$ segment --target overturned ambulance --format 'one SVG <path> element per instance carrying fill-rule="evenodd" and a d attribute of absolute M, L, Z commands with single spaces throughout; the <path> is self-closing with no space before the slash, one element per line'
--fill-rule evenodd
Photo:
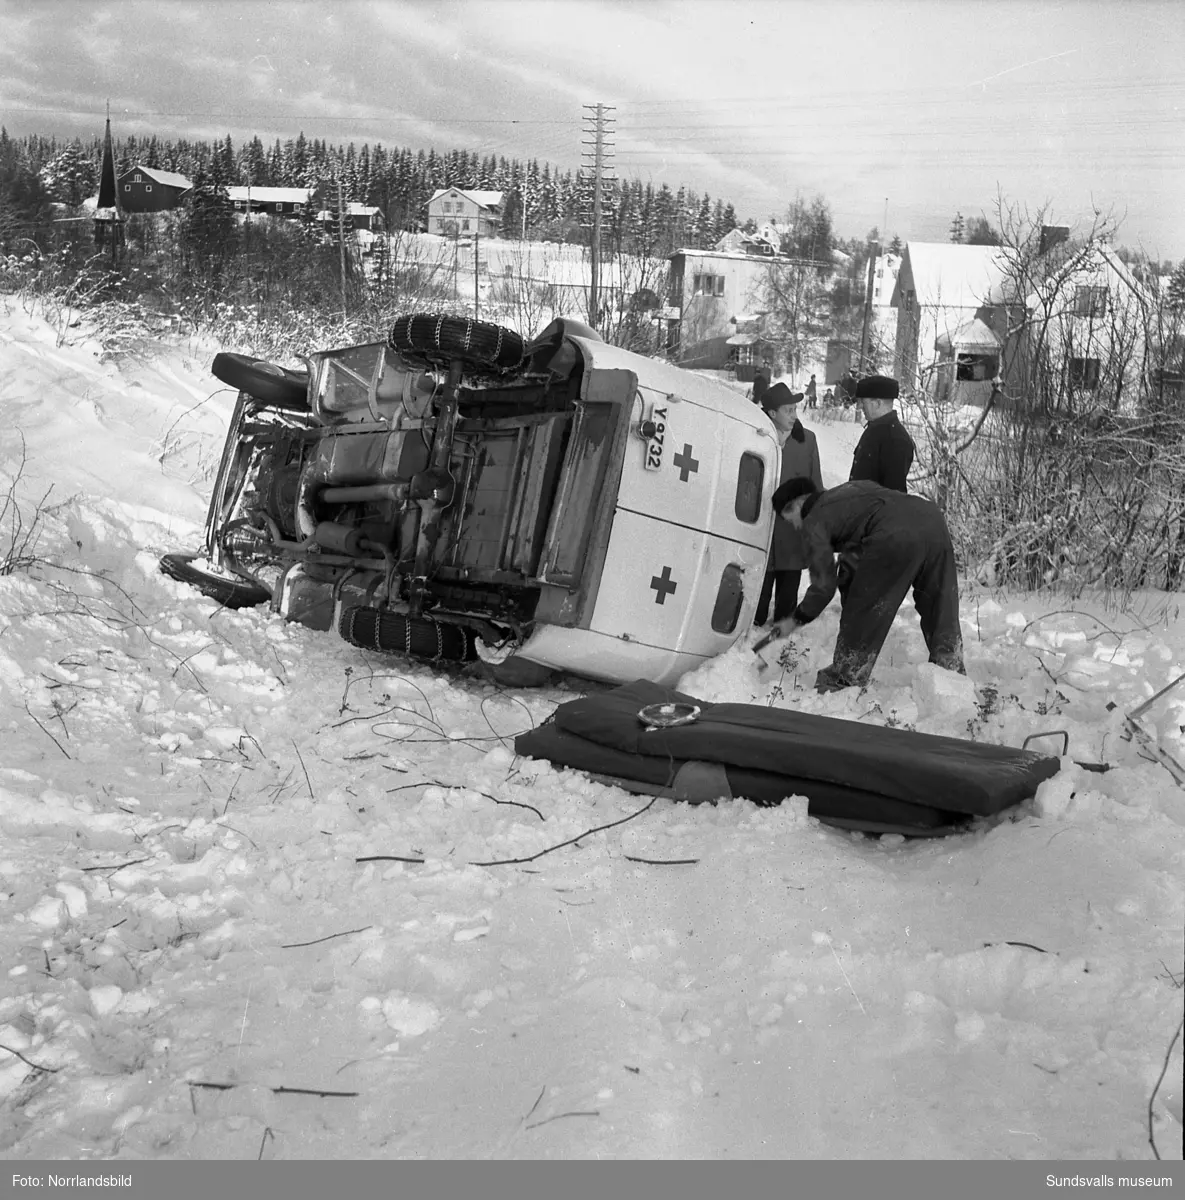
<path fill-rule="evenodd" d="M 312 353 L 302 373 L 230 353 L 216 356 L 212 371 L 239 392 L 208 512 L 203 550 L 165 555 L 161 570 L 231 607 L 267 603 L 284 616 L 374 650 L 437 662 L 484 660 L 496 677 L 523 683 L 554 668 L 616 683 L 643 677 L 664 684 L 729 648 L 750 624 L 766 564 L 779 457 L 773 427 L 763 412 L 724 384 L 609 345 L 579 321 L 556 320 L 529 344 L 507 329 L 455 316 L 415 314 L 397 319 L 386 341 Z"/>

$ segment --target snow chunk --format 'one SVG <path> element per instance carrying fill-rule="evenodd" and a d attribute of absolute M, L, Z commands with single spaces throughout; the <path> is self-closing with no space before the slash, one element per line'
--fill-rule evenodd
<path fill-rule="evenodd" d="M 59 882 L 55 888 L 64 901 L 69 916 L 74 919 L 86 916 L 88 909 L 87 897 L 81 888 L 67 883 Z"/>
<path fill-rule="evenodd" d="M 64 923 L 68 912 L 65 902 L 59 897 L 45 896 L 28 912 L 27 917 L 30 922 L 42 929 L 53 929 Z"/>
<path fill-rule="evenodd" d="M 210 726 L 203 731 L 206 740 L 221 749 L 230 750 L 240 746 L 245 740 L 249 740 L 250 735 L 242 727 L 228 726 Z"/>
<path fill-rule="evenodd" d="M 382 1011 L 388 1025 L 403 1037 L 416 1037 L 428 1032 L 440 1024 L 441 1016 L 439 1010 L 429 1001 L 392 991 L 382 1002 Z"/>
<path fill-rule="evenodd" d="M 88 990 L 92 1008 L 95 1014 L 100 1017 L 106 1016 L 119 1008 L 123 999 L 123 991 L 116 984 L 95 986 Z"/>
<path fill-rule="evenodd" d="M 931 663 L 923 663 L 918 666 L 913 688 L 913 694 L 920 717 L 957 717 L 963 714 L 970 716 L 977 706 L 974 683 L 966 676 L 937 666 Z"/>
<path fill-rule="evenodd" d="M 1060 819 L 1066 817 L 1070 809 L 1075 793 L 1081 782 L 1082 770 L 1073 764 L 1064 764 L 1062 770 L 1054 777 L 1043 782 L 1039 786 L 1033 801 L 1034 812 L 1040 817 L 1051 819 Z"/>

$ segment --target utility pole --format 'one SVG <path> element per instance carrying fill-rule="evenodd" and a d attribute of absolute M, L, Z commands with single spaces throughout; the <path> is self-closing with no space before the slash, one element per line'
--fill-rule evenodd
<path fill-rule="evenodd" d="M 874 285 L 874 275 L 876 262 L 879 255 L 879 243 L 871 242 L 869 246 L 870 251 L 868 269 L 859 365 L 862 373 L 866 370 L 868 354 Z"/>
<path fill-rule="evenodd" d="M 477 224 L 473 236 L 474 268 L 474 291 L 475 319 L 480 319 L 479 276 L 479 248 L 480 216 L 477 217 Z"/>
<path fill-rule="evenodd" d="M 605 176 L 612 168 L 609 162 L 613 157 L 611 127 L 616 118 L 605 115 L 616 110 L 612 107 L 599 104 L 582 106 L 586 111 L 584 132 L 593 136 L 582 139 L 583 145 L 593 148 L 583 152 L 585 170 L 591 171 L 592 197 L 590 260 L 591 271 L 589 293 L 589 322 L 595 330 L 598 324 L 600 297 L 601 232 L 605 182 L 613 181 Z"/>
<path fill-rule="evenodd" d="M 346 280 L 345 218 L 345 211 L 343 205 L 343 194 L 340 167 L 337 172 L 336 182 L 337 186 L 338 216 L 337 222 L 338 226 L 341 278 L 341 287 L 343 311 L 343 324 L 348 320 Z"/>

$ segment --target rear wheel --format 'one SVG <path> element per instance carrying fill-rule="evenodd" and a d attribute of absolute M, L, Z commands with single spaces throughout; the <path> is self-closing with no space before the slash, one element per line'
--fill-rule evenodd
<path fill-rule="evenodd" d="M 190 585 L 207 597 L 228 608 L 234 609 L 257 606 L 271 600 L 271 592 L 261 586 L 233 576 L 215 573 L 207 567 L 202 567 L 194 564 L 206 561 L 196 554 L 171 553 L 161 557 L 159 567 L 162 573 L 173 579 Z"/>
<path fill-rule="evenodd" d="M 266 361 L 234 353 L 222 352 L 215 356 L 211 369 L 217 379 L 272 406 L 293 411 L 308 411 L 308 373 L 294 371 Z"/>
<path fill-rule="evenodd" d="M 441 662 L 466 662 L 474 657 L 472 633 L 466 627 L 445 623 L 427 616 L 412 616 L 367 606 L 357 606 L 344 610 L 339 625 L 339 633 L 344 640 L 361 648 L 400 654 L 422 661 Z"/>

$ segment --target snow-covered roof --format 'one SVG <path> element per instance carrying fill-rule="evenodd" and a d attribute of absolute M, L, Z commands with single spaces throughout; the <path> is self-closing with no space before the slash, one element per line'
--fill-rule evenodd
<path fill-rule="evenodd" d="M 501 205 L 504 193 L 500 191 L 463 189 L 453 187 L 436 190 L 429 200 L 430 204 L 442 196 L 453 195 L 459 195 L 471 200 L 482 208 L 494 208 Z"/>
<path fill-rule="evenodd" d="M 1003 281 L 1007 273 L 1006 252 L 997 246 L 975 246 L 956 243 L 907 242 L 892 303 L 899 304 L 901 290 L 907 278 L 911 279 L 916 303 L 919 307 L 934 307 L 975 309 L 985 303 L 995 287 Z"/>
<path fill-rule="evenodd" d="M 236 201 L 263 203 L 290 203 L 303 204 L 308 202 L 313 192 L 313 188 L 275 187 L 261 186 L 253 187 L 233 186 L 226 189 L 230 199 Z"/>
<path fill-rule="evenodd" d="M 175 187 L 183 190 L 190 189 L 193 185 L 191 179 L 179 173 L 150 168 L 137 164 L 122 175 L 121 180 L 133 172 L 141 173 L 156 183 L 165 186 Z"/>
<path fill-rule="evenodd" d="M 949 353 L 953 350 L 960 350 L 970 351 L 996 349 L 1000 348 L 1000 341 L 994 332 L 980 318 L 974 318 L 952 330 L 941 333 L 935 340 L 935 349 L 942 353 Z"/>
<path fill-rule="evenodd" d="M 347 205 L 348 215 L 353 216 L 374 216 L 380 214 L 380 209 L 376 206 L 369 206 L 355 202 L 351 202 Z M 331 219 L 332 214 L 330 209 L 323 209 L 317 213 L 317 220 L 322 221 Z"/>

